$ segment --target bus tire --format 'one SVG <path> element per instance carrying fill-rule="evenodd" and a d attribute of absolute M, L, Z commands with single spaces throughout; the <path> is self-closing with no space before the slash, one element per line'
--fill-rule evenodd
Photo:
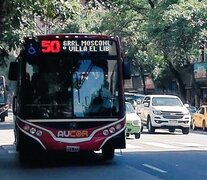
<path fill-rule="evenodd" d="M 103 148 L 102 151 L 102 159 L 105 160 L 113 160 L 115 151 L 113 148 Z"/>
<path fill-rule="evenodd" d="M 16 130 L 17 134 L 15 134 L 16 138 L 16 151 L 18 152 L 18 156 L 20 163 L 24 163 L 28 161 L 28 156 L 29 158 L 28 154 L 28 151 L 26 150 L 27 148 L 26 143 L 24 143 L 23 137 L 24 139 L 22 132 L 20 130 Z"/>

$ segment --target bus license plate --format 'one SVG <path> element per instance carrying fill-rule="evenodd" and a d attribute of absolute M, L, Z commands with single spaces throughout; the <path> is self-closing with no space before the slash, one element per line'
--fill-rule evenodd
<path fill-rule="evenodd" d="M 79 152 L 80 148 L 79 146 L 67 146 L 66 148 L 66 152 Z"/>

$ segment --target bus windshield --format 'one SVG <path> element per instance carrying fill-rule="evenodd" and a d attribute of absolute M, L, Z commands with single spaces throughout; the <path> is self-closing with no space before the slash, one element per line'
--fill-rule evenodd
<path fill-rule="evenodd" d="M 24 107 L 22 111 L 25 118 L 34 119 L 42 118 L 40 119 L 85 118 L 108 117 L 113 117 L 117 115 L 119 110 L 118 104 L 117 75 L 117 59 L 108 59 L 105 57 L 80 57 L 64 55 L 55 55 L 57 56 L 49 55 L 41 55 L 31 59 L 26 58 L 24 59 L 25 67 L 25 72 L 21 75 L 26 78 L 21 82 L 25 85 L 22 86 L 22 95 L 23 99 L 22 103 Z"/>

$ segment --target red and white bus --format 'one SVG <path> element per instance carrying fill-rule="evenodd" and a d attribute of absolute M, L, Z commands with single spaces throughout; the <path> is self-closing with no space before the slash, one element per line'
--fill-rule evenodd
<path fill-rule="evenodd" d="M 124 90 L 123 83 L 124 79 L 130 78 L 130 72 L 128 64 L 124 62 L 121 56 L 119 38 L 105 35 L 73 34 L 60 34 L 56 35 L 43 35 L 25 38 L 21 52 L 15 62 L 11 62 L 10 66 L 9 77 L 10 80 L 16 80 L 16 92 L 13 101 L 13 109 L 15 124 L 15 133 L 16 147 L 20 156 L 41 149 L 45 151 L 73 152 L 92 151 L 102 150 L 102 156 L 104 160 L 112 160 L 114 156 L 114 150 L 125 148 L 125 119 Z"/>
<path fill-rule="evenodd" d="M 6 90 L 7 91 L 5 78 L 2 74 L 2 76 L 0 76 L 0 121 L 3 122 L 5 121 L 5 117 L 8 116 L 8 110 L 9 106 L 7 102 L 7 94 Z"/>

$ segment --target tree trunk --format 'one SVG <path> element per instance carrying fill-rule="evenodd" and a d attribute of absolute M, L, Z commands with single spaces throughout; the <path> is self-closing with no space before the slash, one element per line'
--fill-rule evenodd
<path fill-rule="evenodd" d="M 182 100 L 182 101 L 186 102 L 186 95 L 185 86 L 179 72 L 174 68 L 173 64 L 169 61 L 168 62 L 168 63 L 170 70 L 174 76 L 178 84 L 178 88 L 180 96 Z"/>
<path fill-rule="evenodd" d="M 144 71 L 142 65 L 139 65 L 141 78 L 143 83 L 143 93 L 146 94 L 146 90 L 145 79 Z"/>
<path fill-rule="evenodd" d="M 8 5 L 8 1 L 6 0 L 0 0 L 0 33 L 1 35 L 4 29 L 5 24 L 3 24 L 7 21 L 8 15 L 8 9 L 9 11 Z"/>

